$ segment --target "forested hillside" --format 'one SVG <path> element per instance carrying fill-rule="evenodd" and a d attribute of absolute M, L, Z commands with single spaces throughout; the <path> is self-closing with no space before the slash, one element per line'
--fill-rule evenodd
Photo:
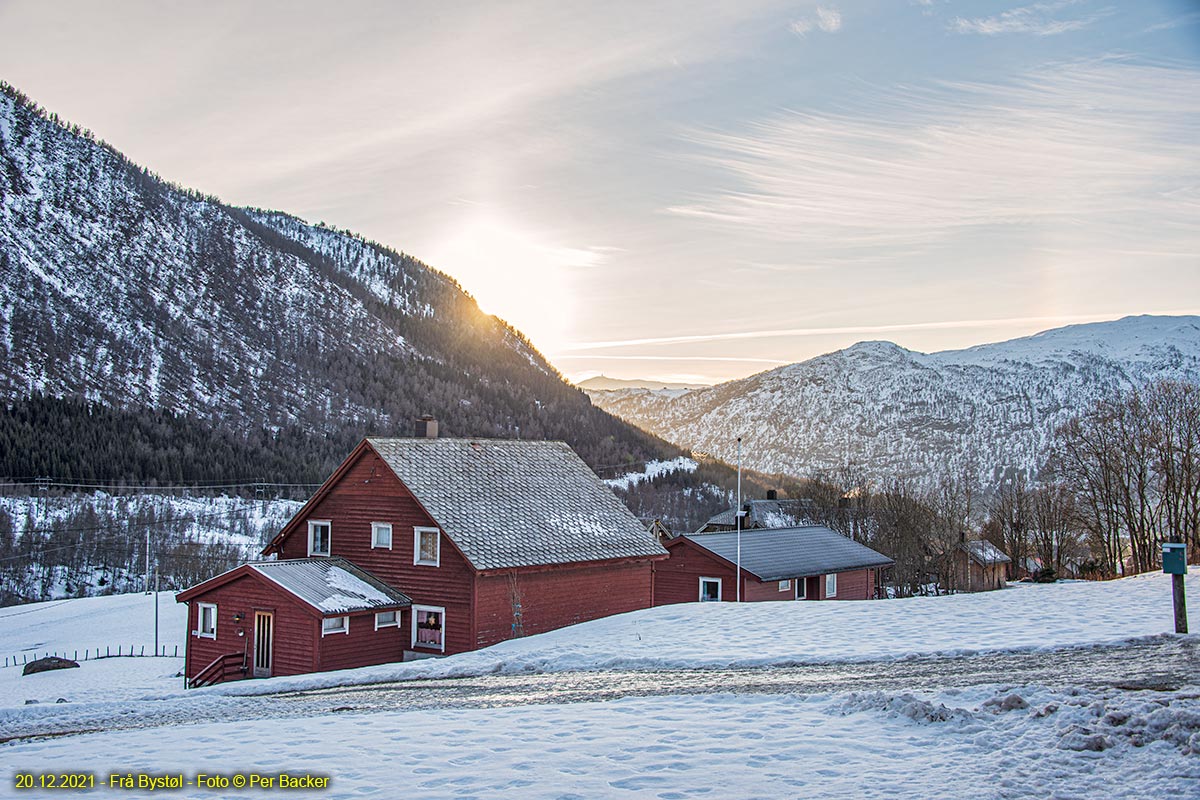
<path fill-rule="evenodd" d="M 69 127 L 9 86 L 0 91 L 0 395 L 3 400 L 3 469 L 6 474 L 172 481 L 222 474 L 307 482 L 320 480 L 362 435 L 408 435 L 416 415 L 434 414 L 446 435 L 564 439 L 596 468 L 673 457 L 680 451 L 592 406 L 585 394 L 566 383 L 517 330 L 487 314 L 453 280 L 402 252 L 281 213 L 229 207 L 217 199 L 164 181 L 76 126 Z"/>

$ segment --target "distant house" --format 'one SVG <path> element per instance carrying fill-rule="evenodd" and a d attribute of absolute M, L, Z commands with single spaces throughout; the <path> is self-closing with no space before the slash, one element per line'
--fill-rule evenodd
<path fill-rule="evenodd" d="M 339 560 L 406 602 L 396 607 L 396 624 L 385 633 L 387 641 L 361 651 L 361 658 L 329 661 L 323 656 L 331 631 L 303 636 L 292 629 L 300 623 L 287 589 L 264 595 L 258 580 L 221 585 L 220 595 L 210 581 L 178 595 L 189 607 L 189 639 L 198 656 L 189 660 L 189 678 L 206 665 L 199 663 L 210 651 L 201 614 L 210 614 L 218 632 L 232 627 L 232 615 L 275 614 L 274 623 L 263 628 L 240 626 L 252 652 L 299 644 L 304 652 L 269 658 L 268 674 L 336 668 L 468 651 L 504 640 L 652 605 L 652 562 L 668 558 L 665 548 L 568 446 L 560 442 L 436 438 L 436 421 L 422 421 L 420 438 L 364 440 L 262 552 L 298 564 Z M 368 625 L 369 606 L 333 615 L 348 617 L 350 642 Z M 269 566 L 247 565 L 258 574 L 271 575 Z M 200 609 L 214 597 L 210 611 Z"/>
<path fill-rule="evenodd" d="M 975 592 L 1003 588 L 1006 582 L 1006 569 L 1011 560 L 1005 553 L 987 540 L 980 539 L 962 542 L 958 547 L 955 556 L 955 586 L 962 591 Z"/>
<path fill-rule="evenodd" d="M 757 529 L 741 532 L 742 599 L 746 601 L 788 600 L 862 600 L 874 598 L 878 571 L 892 565 L 891 559 L 828 528 L 816 525 L 778 529 Z M 654 605 L 701 601 L 734 601 L 737 596 L 738 535 L 734 532 L 681 535 L 665 544 L 671 558 L 655 565 Z"/>
<path fill-rule="evenodd" d="M 754 499 L 745 501 L 742 507 L 744 512 L 741 526 L 743 530 L 792 527 L 808 525 L 814 521 L 815 504 L 809 499 L 778 499 L 774 490 L 769 490 L 766 499 Z M 696 533 L 711 533 L 737 530 L 737 522 L 735 509 L 729 508 L 711 517 Z"/>

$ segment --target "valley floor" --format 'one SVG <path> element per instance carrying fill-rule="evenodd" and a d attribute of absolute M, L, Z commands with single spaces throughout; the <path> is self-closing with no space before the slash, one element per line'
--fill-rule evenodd
<path fill-rule="evenodd" d="M 0 749 L 8 769 L 0 796 L 40 796 L 14 787 L 16 772 L 72 771 L 170 774 L 319 774 L 331 777 L 324 797 L 684 797 L 1123 798 L 1194 796 L 1200 773 L 1200 636 L 1170 635 L 1169 582 L 1161 575 L 1106 583 L 1023 586 L 991 594 L 866 603 L 691 604 L 636 612 L 441 660 L 180 691 L 173 659 L 102 659 L 73 670 L 21 678 L 18 669 L 0 669 L 0 728 L 9 739 Z M 0 641 L 14 649 L 100 635 L 87 617 L 144 631 L 152 596 L 131 595 L 0 610 Z M 185 785 L 174 797 L 225 797 L 230 792 Z M 237 796 L 267 797 L 277 791 L 246 789 Z M 1193 598 L 1200 589 L 1200 571 L 1187 579 Z M 98 786 L 95 796 L 133 795 Z"/>

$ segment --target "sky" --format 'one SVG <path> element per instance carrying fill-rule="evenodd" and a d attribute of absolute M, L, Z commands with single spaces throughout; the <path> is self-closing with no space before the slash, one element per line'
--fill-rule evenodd
<path fill-rule="evenodd" d="M 514 324 L 571 380 L 596 375 L 710 383 L 740 377 L 873 338 L 928 352 L 1008 339 L 1065 324 L 1147 313 L 1200 313 L 1200 1 L 1158 0 L 735 2 L 309 3 L 61 2 L 0 0 L 0 76 L 50 110 L 88 129 L 166 178 L 237 204 L 278 209 L 357 232 L 403 251 L 455 277 L 485 308 Z"/>

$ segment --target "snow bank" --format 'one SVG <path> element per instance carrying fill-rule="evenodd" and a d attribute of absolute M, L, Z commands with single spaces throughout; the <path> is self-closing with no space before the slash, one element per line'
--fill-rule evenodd
<path fill-rule="evenodd" d="M 75 704 L 90 702 L 120 702 L 176 694 L 183 691 L 183 678 L 179 676 L 184 666 L 181 647 L 179 658 L 132 657 L 106 658 L 78 662 L 81 667 L 24 675 L 20 667 L 0 669 L 0 708 L 25 707 L 31 700 L 38 705 L 55 704 L 62 700 Z"/>
<path fill-rule="evenodd" d="M 992 686 L 924 695 L 870 693 L 826 696 L 726 695 L 626 699 L 597 703 L 369 714 L 339 713 L 296 719 L 190 725 L 19 742 L 5 749 L 10 770 L 38 772 L 53 764 L 106 776 L 111 771 L 243 774 L 321 774 L 330 776 L 329 797 L 391 798 L 403 793 L 432 800 L 454 797 L 586 798 L 615 797 L 689 798 L 727 794 L 740 797 L 902 798 L 1130 798 L 1194 796 L 1200 777 L 1196 696 Z M 172 797 L 211 798 L 213 791 L 186 786 Z"/>
<path fill-rule="evenodd" d="M 497 673 L 632 668 L 719 668 L 825 662 L 898 659 L 918 655 L 967 655 L 986 651 L 1047 649 L 1114 643 L 1162 634 L 1174 630 L 1169 575 L 1151 574 L 1102 583 L 1015 584 L 1004 590 L 984 593 L 862 602 L 689 603 L 636 611 L 504 643 L 482 650 L 443 658 L 305 676 L 228 684 L 204 691 L 238 694 L 350 685 L 419 678 L 461 677 Z M 1200 599 L 1200 567 L 1193 567 L 1186 581 L 1190 596 Z M 1200 602 L 1192 602 L 1189 629 L 1200 632 Z"/>

